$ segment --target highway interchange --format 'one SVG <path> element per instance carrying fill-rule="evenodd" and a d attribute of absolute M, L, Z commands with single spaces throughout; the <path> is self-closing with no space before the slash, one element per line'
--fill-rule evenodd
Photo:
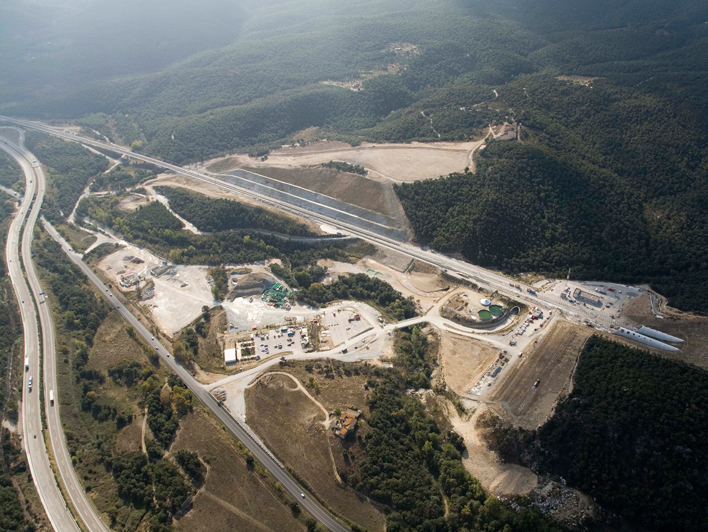
<path fill-rule="evenodd" d="M 586 315 L 582 309 L 560 300 L 526 294 L 524 286 L 519 290 L 509 286 L 509 278 L 477 266 L 394 240 L 355 226 L 225 182 L 212 175 L 190 170 L 133 152 L 117 145 L 85 138 L 40 124 L 0 116 L 2 120 L 68 140 L 115 152 L 171 171 L 268 204 L 316 222 L 333 226 L 342 232 L 433 265 L 456 277 L 473 281 L 514 299 L 564 311 L 567 315 L 580 322 L 579 312 L 585 314 L 584 318 L 601 327 L 607 323 L 604 317 Z M 209 392 L 184 368 L 174 361 L 165 347 L 155 340 L 152 334 L 110 291 L 102 281 L 81 258 L 56 232 L 49 223 L 43 226 L 61 245 L 65 252 L 144 340 L 155 349 L 162 359 L 184 382 L 187 386 L 214 414 L 234 436 L 240 440 L 310 515 L 334 532 L 344 532 L 349 530 L 330 514 L 302 489 L 248 427 L 230 415 Z M 49 309 L 42 303 L 41 290 L 30 258 L 32 230 L 26 230 L 23 235 L 22 250 L 28 278 L 38 305 L 44 346 L 45 406 L 51 443 L 55 453 L 60 475 L 73 505 L 87 529 L 93 532 L 109 531 L 82 488 L 73 470 L 59 419 L 59 408 L 49 406 L 47 390 L 56 388 L 54 332 Z M 32 154 L 7 142 L 1 142 L 0 146 L 19 162 L 28 180 L 25 199 L 11 227 L 7 247 L 7 257 L 18 300 L 23 302 L 21 308 L 25 332 L 25 345 L 31 361 L 29 374 L 39 375 L 38 334 L 34 304 L 25 284 L 17 255 L 17 244 L 23 220 L 27 217 L 30 203 L 28 228 L 34 228 L 46 186 L 43 172 Z M 23 391 L 23 424 L 26 434 L 39 434 L 37 439 L 25 437 L 28 459 L 43 504 L 55 530 L 62 531 L 79 530 L 67 509 L 53 476 L 41 434 L 41 408 L 38 390 L 28 393 L 26 381 Z M 36 192 L 35 202 L 30 201 Z"/>

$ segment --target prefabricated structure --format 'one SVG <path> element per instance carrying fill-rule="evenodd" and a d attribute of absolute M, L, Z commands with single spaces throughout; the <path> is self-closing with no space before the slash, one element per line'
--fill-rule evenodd
<path fill-rule="evenodd" d="M 226 349 L 224 352 L 224 361 L 225 365 L 232 365 L 236 363 L 237 362 L 236 349 L 237 348 L 229 348 L 231 349 Z"/>

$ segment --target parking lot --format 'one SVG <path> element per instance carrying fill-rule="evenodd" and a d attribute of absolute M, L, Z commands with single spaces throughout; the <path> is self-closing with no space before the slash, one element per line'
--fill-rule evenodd
<path fill-rule="evenodd" d="M 357 313 L 352 310 L 328 310 L 324 312 L 321 323 L 329 332 L 334 347 L 342 344 L 348 340 L 366 331 L 372 327 L 366 320 Z"/>
<path fill-rule="evenodd" d="M 303 332 L 305 336 L 307 331 L 303 331 L 298 327 L 288 327 L 284 326 L 280 328 L 261 331 L 260 334 L 256 332 L 252 334 L 256 355 L 262 358 L 275 354 L 295 351 L 299 352 L 303 350 L 302 343 Z"/>

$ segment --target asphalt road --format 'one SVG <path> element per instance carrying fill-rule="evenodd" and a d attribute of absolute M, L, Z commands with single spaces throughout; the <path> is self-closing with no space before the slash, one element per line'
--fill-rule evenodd
<path fill-rule="evenodd" d="M 57 241 L 68 256 L 111 303 L 122 316 L 148 344 L 152 346 L 171 370 L 179 376 L 194 395 L 211 410 L 223 425 L 252 452 L 255 458 L 264 466 L 292 497 L 296 499 L 311 516 L 333 532 L 349 532 L 348 528 L 335 519 L 316 501 L 307 493 L 304 499 L 301 494 L 306 493 L 264 446 L 246 425 L 236 420 L 220 406 L 217 400 L 182 366 L 176 362 L 169 352 L 153 335 L 113 294 L 95 273 L 56 231 L 51 225 L 43 220 L 44 226 L 48 233 Z"/>
<path fill-rule="evenodd" d="M 25 198 L 10 227 L 6 249 L 6 258 L 10 277 L 18 302 L 23 322 L 25 357 L 29 359 L 29 370 L 24 372 L 23 382 L 22 419 L 23 444 L 34 483 L 47 516 L 56 532 L 79 532 L 79 528 L 66 506 L 63 496 L 57 484 L 49 461 L 42 430 L 40 390 L 39 384 L 40 368 L 39 331 L 34 301 L 23 275 L 18 245 L 23 224 L 27 220 L 22 238 L 22 256 L 25 265 L 31 265 L 30 248 L 34 224 L 37 218 L 44 191 L 43 180 L 36 178 L 41 169 L 33 168 L 32 159 L 28 161 L 18 149 L 0 139 L 0 147 L 18 161 L 26 177 L 26 185 Z M 33 377 L 33 387 L 30 393 L 28 382 Z M 48 400 L 48 389 L 45 384 L 45 400 Z M 33 273 L 33 269 L 28 269 L 28 279 Z"/>
<path fill-rule="evenodd" d="M 232 184 L 211 175 L 188 169 L 137 153 L 118 145 L 78 136 L 40 123 L 0 116 L 0 120 L 6 121 L 64 139 L 115 152 L 171 171 L 178 175 L 189 177 L 273 206 L 301 217 L 310 219 L 318 223 L 327 224 L 353 236 L 385 248 L 393 250 L 418 260 L 438 267 L 458 277 L 475 282 L 509 297 L 531 305 L 540 304 L 548 308 L 564 310 L 565 314 L 581 322 L 581 317 L 598 326 L 607 326 L 609 322 L 602 317 L 589 315 L 581 308 L 562 301 L 555 300 L 543 294 L 531 295 L 526 290 L 530 286 L 522 285 L 520 290 L 509 286 L 510 278 L 467 262 L 422 249 L 416 246 L 391 239 L 361 228 L 308 210 Z"/>
<path fill-rule="evenodd" d="M 13 262 L 10 252 L 17 254 L 17 242 L 21 224 L 27 215 L 30 200 L 37 189 L 37 198 L 32 204 L 27 225 L 29 229 L 23 233 L 22 252 L 29 282 L 38 304 L 43 336 L 46 415 L 50 436 L 62 480 L 76 509 L 87 528 L 92 532 L 110 532 L 82 488 L 71 464 L 61 424 L 58 400 L 53 406 L 49 404 L 49 390 L 57 390 L 54 328 L 50 309 L 45 303 L 43 293 L 31 259 L 31 243 L 34 227 L 42 202 L 46 185 L 45 177 L 39 164 L 32 164 L 35 158 L 30 152 L 3 142 L 0 146 L 16 159 L 25 173 L 27 181 L 26 199 L 18 216 L 13 223 L 8 240 L 8 263 L 14 271 L 13 282 L 25 292 L 18 293 L 25 327 L 28 356 L 32 353 L 30 369 L 25 376 L 26 381 L 30 375 L 39 375 L 39 356 L 37 323 L 32 300 L 23 279 L 18 256 Z M 114 297 L 98 277 L 67 244 L 50 224 L 43 220 L 44 226 L 50 235 L 57 240 L 70 258 L 143 338 L 146 342 L 154 347 L 163 360 L 185 383 L 188 387 L 252 453 L 282 485 L 284 489 L 300 503 L 307 512 L 333 532 L 348 532 L 348 528 L 335 519 L 316 501 L 310 495 L 302 496 L 305 492 L 250 430 L 235 420 L 182 366 L 175 362 L 165 347 L 155 340 L 150 332 L 121 302 Z M 41 483 L 36 480 L 37 489 L 47 500 L 48 512 L 56 513 L 61 508 L 71 521 L 66 523 L 58 521 L 54 528 L 59 532 L 80 530 L 66 508 L 61 492 L 57 488 L 41 435 L 41 405 L 35 378 L 35 387 L 27 402 L 23 401 L 23 416 L 27 411 L 27 419 L 22 423 L 40 436 L 32 441 L 32 456 L 44 461 L 46 466 L 39 471 Z"/>

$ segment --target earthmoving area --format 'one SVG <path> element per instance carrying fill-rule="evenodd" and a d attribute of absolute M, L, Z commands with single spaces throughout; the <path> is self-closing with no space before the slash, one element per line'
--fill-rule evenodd
<path fill-rule="evenodd" d="M 355 148 L 344 142 L 326 141 L 315 142 L 302 147 L 287 146 L 271 152 L 265 160 L 244 155 L 237 155 L 205 162 L 209 171 L 222 172 L 235 168 L 250 166 L 254 168 L 269 167 L 292 168 L 313 166 L 335 160 L 362 166 L 378 176 L 399 182 L 409 182 L 438 177 L 461 171 L 470 166 L 470 153 L 483 143 L 483 140 L 456 143 L 452 142 L 389 144 L 363 143 Z"/>
<path fill-rule="evenodd" d="M 441 332 L 440 361 L 445 382 L 449 388 L 459 395 L 464 396 L 473 387 L 499 354 L 500 350 L 478 340 L 448 332 Z"/>
<path fill-rule="evenodd" d="M 550 414 L 561 393 L 568 390 L 575 365 L 587 338 L 592 335 L 592 329 L 557 320 L 544 337 L 527 351 L 512 372 L 505 372 L 501 382 L 494 389 L 490 399 L 501 404 L 505 412 L 510 416 L 512 421 L 529 430 L 534 429 L 545 421 Z"/>

